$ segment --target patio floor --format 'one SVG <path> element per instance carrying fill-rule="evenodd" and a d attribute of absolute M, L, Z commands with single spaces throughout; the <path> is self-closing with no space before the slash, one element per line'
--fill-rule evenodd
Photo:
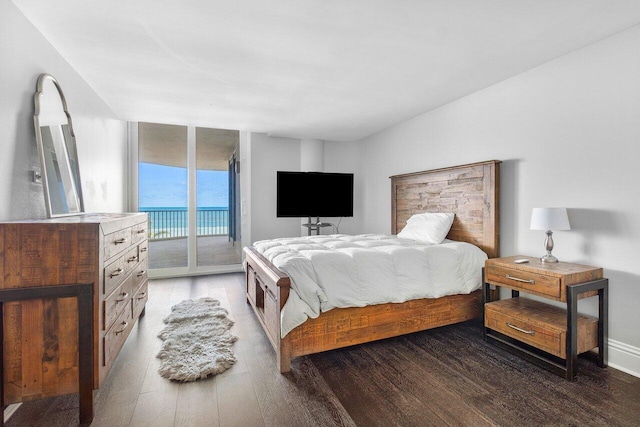
<path fill-rule="evenodd" d="M 237 264 L 241 264 L 241 251 L 240 242 L 235 243 L 228 240 L 228 236 L 224 235 L 220 236 L 214 236 L 198 237 L 197 252 L 197 266 L 204 266 Z M 178 239 L 158 240 L 149 241 L 149 269 L 177 267 L 187 267 L 187 238 L 176 238 Z"/>

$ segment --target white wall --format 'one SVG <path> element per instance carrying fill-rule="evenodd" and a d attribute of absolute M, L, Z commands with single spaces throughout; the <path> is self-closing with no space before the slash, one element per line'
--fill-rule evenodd
<path fill-rule="evenodd" d="M 39 166 L 33 123 L 34 104 L 33 99 L 38 76 L 42 73 L 49 73 L 58 80 L 64 92 L 72 119 L 78 145 L 80 170 L 87 212 L 106 211 L 122 211 L 126 205 L 126 123 L 119 120 L 96 94 L 9 0 L 0 0 L 0 154 L 0 220 L 46 217 L 42 186 L 30 183 L 30 171 L 33 166 Z"/>
<path fill-rule="evenodd" d="M 279 170 L 300 171 L 300 141 L 295 139 L 271 137 L 261 133 L 251 133 L 249 138 L 250 152 L 250 180 L 251 184 L 250 231 L 250 241 L 254 242 L 260 240 L 281 237 L 291 237 L 300 235 L 300 218 L 276 218 L 276 172 Z"/>
<path fill-rule="evenodd" d="M 342 218 L 322 218 L 322 222 L 327 222 L 335 224 L 339 224 L 339 232 L 345 234 L 359 234 L 363 232 L 362 224 L 363 218 L 363 190 L 365 187 L 362 171 L 361 143 L 350 143 L 325 141 L 324 146 L 324 172 L 341 173 L 354 173 L 354 216 Z M 327 234 L 334 233 L 336 230 L 330 227 L 321 230 L 322 234 Z"/>
<path fill-rule="evenodd" d="M 260 133 L 251 133 L 245 143 L 250 148 L 244 150 L 244 164 L 249 163 L 249 176 L 242 172 L 242 178 L 251 181 L 250 189 L 243 189 L 243 200 L 248 197 L 246 208 L 250 215 L 248 222 L 249 230 L 243 221 L 243 244 L 249 244 L 258 240 L 282 237 L 293 237 L 307 234 L 307 229 L 302 227 L 300 218 L 276 218 L 276 174 L 277 170 L 299 171 L 308 169 L 301 166 L 306 160 L 303 151 L 316 157 L 322 157 L 323 172 L 354 173 L 354 218 L 320 218 L 324 222 L 339 224 L 339 232 L 349 234 L 359 234 L 362 229 L 362 190 L 364 185 L 362 172 L 361 145 L 357 143 L 338 143 L 329 141 L 307 144 L 297 139 L 279 138 Z M 321 228 L 321 234 L 330 234 L 336 232 L 333 227 Z M 315 147 L 323 147 L 320 152 Z"/>
<path fill-rule="evenodd" d="M 637 357 L 634 364 L 640 360 L 640 221 L 640 50 L 640 26 L 611 37 L 360 141 L 363 156 L 364 194 L 364 231 L 369 232 L 390 232 L 390 175 L 493 159 L 503 160 L 501 171 L 501 255 L 543 255 L 544 232 L 528 230 L 532 207 L 561 206 L 569 208 L 572 231 L 554 233 L 555 246 L 554 254 L 561 260 L 605 267 L 605 276 L 610 279 L 610 349 L 613 362 L 618 347 L 631 346 Z M 588 312 L 595 311 L 594 301 L 583 301 L 580 307 Z M 626 368 L 640 374 L 640 365 Z"/>
<path fill-rule="evenodd" d="M 316 172 L 320 172 L 324 171 L 324 141 L 317 139 L 300 139 L 300 171 Z"/>

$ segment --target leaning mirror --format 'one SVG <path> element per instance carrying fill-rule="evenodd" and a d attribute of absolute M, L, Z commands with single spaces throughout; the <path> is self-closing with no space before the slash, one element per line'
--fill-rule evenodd
<path fill-rule="evenodd" d="M 38 77 L 37 87 L 34 99 L 35 103 L 35 110 L 34 119 L 36 139 L 40 160 L 46 207 L 48 217 L 52 217 L 76 214 L 84 212 L 84 208 L 80 182 L 80 177 L 75 137 L 70 116 L 68 112 L 65 97 L 59 84 L 55 78 L 47 74 L 43 74 Z"/>

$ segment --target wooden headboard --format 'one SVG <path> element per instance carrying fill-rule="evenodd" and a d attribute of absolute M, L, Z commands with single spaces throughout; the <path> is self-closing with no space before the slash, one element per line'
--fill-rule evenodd
<path fill-rule="evenodd" d="M 447 239 L 468 242 L 480 247 L 490 258 L 499 257 L 499 166 L 502 161 L 492 160 L 482 162 L 394 176 L 390 177 L 392 186 L 392 234 L 396 234 L 403 229 L 408 218 L 413 214 L 427 212 L 455 212 L 455 218 Z"/>

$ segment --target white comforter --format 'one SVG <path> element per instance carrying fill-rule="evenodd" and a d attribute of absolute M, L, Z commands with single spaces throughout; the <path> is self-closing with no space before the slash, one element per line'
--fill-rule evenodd
<path fill-rule="evenodd" d="M 447 240 L 441 244 L 427 244 L 394 236 L 377 234 L 347 235 L 336 234 L 293 238 L 283 238 L 254 242 L 255 248 L 278 268 L 289 276 L 292 282 L 290 296 L 282 310 L 281 331 L 282 337 L 309 318 L 315 318 L 322 312 L 338 307 L 350 307 L 392 302 L 403 302 L 413 299 L 438 297 L 455 294 L 467 294 L 481 287 L 481 270 L 488 255 L 472 244 Z"/>

